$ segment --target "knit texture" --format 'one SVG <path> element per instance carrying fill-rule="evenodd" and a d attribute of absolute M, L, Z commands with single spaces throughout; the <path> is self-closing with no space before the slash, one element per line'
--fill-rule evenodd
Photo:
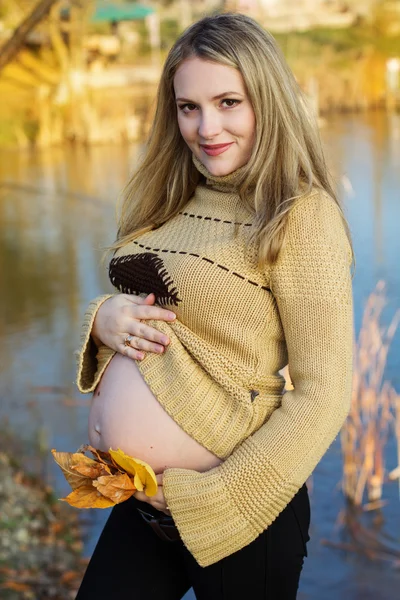
<path fill-rule="evenodd" d="M 236 192 L 243 170 L 224 177 L 214 177 L 195 159 L 195 164 L 204 177 L 183 211 L 161 227 L 142 236 L 118 251 L 110 264 L 110 278 L 119 291 L 138 294 L 154 291 L 159 305 L 171 308 L 177 315 L 176 322 L 149 321 L 153 326 L 169 335 L 171 343 L 164 355 L 148 353 L 137 365 L 150 388 L 164 408 L 187 433 L 225 462 L 205 473 L 173 468 L 164 471 L 164 494 L 183 541 L 201 566 L 207 566 L 240 549 L 254 540 L 280 513 L 307 479 L 340 430 L 350 407 L 352 372 L 353 319 L 350 267 L 351 251 L 337 206 L 327 194 L 317 190 L 295 202 L 289 216 L 286 240 L 275 266 L 258 269 L 255 250 L 249 242 L 251 215 Z M 89 337 L 91 326 L 98 307 L 105 297 L 92 302 L 85 316 L 78 362 L 78 386 L 81 392 L 93 391 L 114 353 L 103 345 L 96 354 Z M 283 392 L 284 378 L 278 373 L 288 363 L 294 390 Z"/>

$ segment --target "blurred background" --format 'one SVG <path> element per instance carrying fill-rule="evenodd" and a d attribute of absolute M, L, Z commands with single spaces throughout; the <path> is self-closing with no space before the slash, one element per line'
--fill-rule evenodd
<path fill-rule="evenodd" d="M 115 205 L 143 146 L 153 114 L 156 88 L 165 56 L 180 32 L 204 14 L 234 10 L 251 15 L 275 36 L 317 116 L 326 153 L 352 231 L 357 264 L 354 279 L 355 335 L 355 362 L 352 411 L 343 430 L 308 482 L 313 513 L 309 550 L 300 587 L 299 600 L 387 600 L 400 597 L 400 375 L 400 237 L 400 0 L 174 0 L 134 2 L 81 0 L 0 0 L 0 562 L 0 597 L 6 599 L 74 598 L 79 581 L 109 511 L 78 511 L 56 501 L 70 490 L 48 450 L 74 451 L 87 440 L 87 418 L 90 399 L 76 392 L 74 356 L 82 316 L 89 299 L 110 289 L 106 268 L 99 265 L 103 248 L 115 239 Z"/>

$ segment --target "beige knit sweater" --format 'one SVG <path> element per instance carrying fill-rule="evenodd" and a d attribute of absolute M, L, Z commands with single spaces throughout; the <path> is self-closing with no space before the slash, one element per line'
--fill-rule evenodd
<path fill-rule="evenodd" d="M 119 251 L 110 264 L 110 278 L 116 288 L 125 293 L 155 293 L 159 305 L 171 308 L 177 315 L 176 322 L 149 321 L 170 336 L 171 343 L 164 355 L 149 353 L 137 364 L 145 380 L 163 407 L 188 434 L 225 461 L 206 473 L 176 468 L 166 469 L 163 482 L 165 497 L 183 541 L 201 566 L 210 565 L 247 545 L 272 523 L 307 479 L 338 433 L 348 413 L 351 393 L 353 322 L 350 267 L 351 251 L 337 206 L 324 192 L 316 191 L 297 201 L 289 216 L 286 242 L 275 265 L 262 270 L 257 267 L 255 248 L 248 244 L 251 216 L 243 205 L 236 190 L 243 168 L 225 177 L 213 177 L 198 160 L 193 160 L 204 178 L 183 211 L 161 227 L 142 236 Z M 81 392 L 92 392 L 115 352 L 104 346 L 96 354 L 89 335 L 97 309 L 109 296 L 103 296 L 91 302 L 84 318 L 81 349 L 78 354 L 78 386 Z M 278 373 L 288 363 L 294 390 L 283 393 L 284 380 Z"/>

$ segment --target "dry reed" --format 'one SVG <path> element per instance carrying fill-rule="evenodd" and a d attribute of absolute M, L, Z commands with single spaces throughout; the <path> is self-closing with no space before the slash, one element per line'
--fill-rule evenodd
<path fill-rule="evenodd" d="M 368 500 L 372 502 L 381 499 L 383 485 L 385 478 L 385 448 L 392 425 L 400 449 L 400 399 L 390 382 L 383 379 L 389 348 L 400 321 L 400 310 L 397 310 L 389 326 L 385 328 L 380 323 L 382 312 L 386 302 L 384 281 L 379 281 L 374 292 L 370 296 L 367 302 L 358 339 L 355 343 L 354 360 L 354 370 L 351 411 L 341 433 L 341 438 L 343 457 L 343 493 L 356 506 L 362 506 L 365 488 L 367 488 Z"/>
<path fill-rule="evenodd" d="M 353 544 L 338 544 L 337 546 L 362 552 L 372 558 L 388 559 L 397 563 L 400 557 L 400 548 L 397 541 L 368 528 L 363 523 L 363 514 L 369 511 L 378 511 L 374 513 L 375 526 L 379 520 L 379 531 L 384 519 L 378 510 L 387 502 L 382 498 L 384 483 L 399 478 L 400 484 L 400 397 L 389 381 L 383 379 L 390 345 L 400 321 L 400 310 L 397 310 L 390 324 L 386 327 L 381 325 L 382 312 L 386 304 L 385 285 L 384 281 L 379 281 L 374 292 L 368 297 L 358 338 L 355 342 L 352 402 L 350 414 L 341 432 L 343 463 L 342 489 L 346 499 L 346 507 L 339 517 L 353 540 Z M 390 435 L 394 435 L 397 442 L 397 452 L 398 466 L 387 475 L 385 464 L 385 448 Z M 368 501 L 363 504 L 365 497 Z"/>

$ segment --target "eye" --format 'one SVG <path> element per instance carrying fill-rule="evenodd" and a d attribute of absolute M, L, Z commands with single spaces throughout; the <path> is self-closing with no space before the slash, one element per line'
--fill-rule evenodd
<path fill-rule="evenodd" d="M 185 104 L 178 105 L 179 109 L 180 110 L 185 113 L 193 112 L 193 109 L 197 108 L 195 107 L 197 106 L 191 103 L 187 103 Z"/>
<path fill-rule="evenodd" d="M 241 101 L 236 99 L 226 99 L 222 100 L 222 103 L 227 103 L 227 108 L 232 108 L 237 105 L 241 103 Z"/>

